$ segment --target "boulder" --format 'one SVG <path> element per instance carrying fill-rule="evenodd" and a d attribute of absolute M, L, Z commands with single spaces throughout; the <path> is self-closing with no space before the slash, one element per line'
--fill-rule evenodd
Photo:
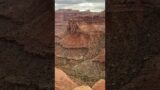
<path fill-rule="evenodd" d="M 103 79 L 101 79 L 93 85 L 92 89 L 95 90 L 105 90 L 105 80 Z"/>
<path fill-rule="evenodd" d="M 74 89 L 72 90 L 91 90 L 93 89 L 88 86 L 80 86 L 78 87 L 77 87 Z"/>
<path fill-rule="evenodd" d="M 74 82 L 73 82 L 69 76 L 66 76 L 68 75 L 61 70 L 57 68 L 55 68 L 55 89 L 58 90 L 71 90 L 76 87 L 79 86 Z"/>

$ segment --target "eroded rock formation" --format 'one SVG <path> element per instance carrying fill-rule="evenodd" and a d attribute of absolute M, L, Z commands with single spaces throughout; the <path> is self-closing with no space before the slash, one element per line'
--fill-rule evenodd
<path fill-rule="evenodd" d="M 95 50 L 95 46 L 97 49 L 101 47 L 98 47 L 100 43 L 98 42 L 104 39 L 101 38 L 104 38 L 104 34 L 105 30 L 104 31 L 105 27 L 104 24 L 104 20 L 100 18 L 96 17 L 82 17 L 84 18 L 80 18 L 80 20 L 76 18 L 77 19 L 70 20 L 68 23 L 67 29 L 65 34 L 59 42 L 59 43 L 63 48 L 74 49 L 78 49 L 85 48 L 91 50 L 92 47 L 92 50 Z M 94 53 L 93 54 L 97 52 L 95 51 L 91 53 L 91 51 L 88 51 L 89 54 L 87 55 L 93 56 L 90 54 Z"/>
<path fill-rule="evenodd" d="M 105 53 L 101 52 L 101 49 L 104 49 L 105 43 L 105 19 L 103 15 L 101 17 L 99 14 L 95 16 L 90 15 L 92 16 L 80 16 L 74 17 L 68 21 L 68 23 L 63 33 L 59 33 L 56 37 L 57 37 L 55 45 L 56 59 L 56 66 L 60 67 L 69 75 L 79 80 L 81 86 L 82 85 L 85 83 L 87 83 L 87 85 L 91 85 L 101 78 L 104 78 L 105 75 L 104 70 L 104 64 L 91 61 L 100 53 L 101 54 L 104 53 L 101 56 L 101 57 L 105 58 Z"/>
<path fill-rule="evenodd" d="M 55 90 L 71 90 L 78 86 L 75 82 L 73 82 L 69 76 L 61 70 L 57 68 L 55 68 Z"/>

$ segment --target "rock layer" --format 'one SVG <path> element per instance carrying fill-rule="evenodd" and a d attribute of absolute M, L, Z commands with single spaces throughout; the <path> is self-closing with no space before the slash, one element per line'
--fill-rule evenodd
<path fill-rule="evenodd" d="M 57 22 L 64 26 L 66 25 L 65 29 L 61 31 L 65 31 L 64 32 L 60 32 L 56 34 L 56 40 L 57 40 L 55 44 L 56 62 L 55 62 L 57 67 L 59 67 L 66 73 L 70 76 L 73 76 L 77 83 L 78 83 L 81 85 L 87 84 L 88 85 L 92 86 L 95 82 L 101 78 L 104 78 L 105 75 L 104 70 L 104 64 L 95 62 L 92 61 L 92 59 L 96 57 L 102 48 L 104 48 L 105 44 L 105 30 L 104 15 L 100 13 L 98 13 L 98 15 L 93 16 L 92 14 L 88 15 L 80 15 L 84 12 L 78 12 L 80 13 L 79 16 L 75 17 L 72 17 L 72 19 L 69 19 L 68 23 L 63 25 L 63 22 L 66 20 L 59 19 L 62 20 L 61 22 L 57 20 Z M 67 17 L 67 15 L 64 14 L 64 17 Z M 57 23 L 57 28 L 60 27 Z M 105 55 L 103 56 L 104 55 L 100 56 L 104 58 Z M 60 29 L 55 29 L 57 30 L 61 29 L 59 28 Z"/>
<path fill-rule="evenodd" d="M 104 28 L 105 30 L 104 25 L 104 23 L 103 18 L 102 20 L 100 16 L 98 19 L 98 15 L 97 17 L 82 17 L 79 19 L 77 19 L 78 17 L 75 19 L 75 18 L 69 21 L 68 20 L 68 24 L 67 29 L 62 38 L 58 43 L 64 48 L 73 49 L 71 48 L 78 49 L 84 48 L 89 49 L 88 54 L 87 53 L 86 57 L 90 57 L 90 58 L 94 56 L 97 51 L 93 51 L 100 48 L 100 44 L 103 44 L 98 41 L 104 40 L 101 38 L 104 38 L 104 35 L 103 35 L 105 31 Z M 90 51 L 91 49 L 92 51 Z"/>

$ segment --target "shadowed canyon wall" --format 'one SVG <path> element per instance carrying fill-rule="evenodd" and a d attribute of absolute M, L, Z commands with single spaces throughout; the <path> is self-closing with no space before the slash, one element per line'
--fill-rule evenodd
<path fill-rule="evenodd" d="M 160 36 L 159 38 L 160 33 L 159 28 L 160 30 L 160 17 L 159 19 L 160 13 L 159 14 L 160 6 L 160 2 L 157 0 L 153 1 L 149 0 L 138 0 L 140 1 L 134 0 L 108 0 L 107 13 L 107 21 L 108 25 L 107 34 L 107 72 L 108 76 L 107 80 L 108 90 L 157 90 L 160 88 L 159 84 L 160 80 L 157 78 L 160 78 L 159 73 L 160 75 L 159 69 L 160 57 L 159 59 L 160 54 L 159 49 L 160 51 Z"/>
<path fill-rule="evenodd" d="M 54 20 L 52 8 L 52 4 L 51 0 L 0 0 L 0 79 L 0 89 L 3 90 L 52 90 L 52 82 L 53 76 L 52 72 L 53 64 L 53 53 L 54 39 L 53 40 L 54 31 L 53 33 L 54 27 Z"/>

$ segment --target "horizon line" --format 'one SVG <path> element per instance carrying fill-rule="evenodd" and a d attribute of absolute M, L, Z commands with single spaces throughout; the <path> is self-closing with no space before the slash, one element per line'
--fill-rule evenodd
<path fill-rule="evenodd" d="M 55 9 L 55 11 L 62 10 L 70 10 L 82 12 L 88 11 L 93 12 L 101 12 L 105 11 L 105 9 L 100 11 L 95 11 L 87 9 L 89 10 L 81 10 L 75 9 L 71 9 L 67 8 L 69 9 Z"/>

